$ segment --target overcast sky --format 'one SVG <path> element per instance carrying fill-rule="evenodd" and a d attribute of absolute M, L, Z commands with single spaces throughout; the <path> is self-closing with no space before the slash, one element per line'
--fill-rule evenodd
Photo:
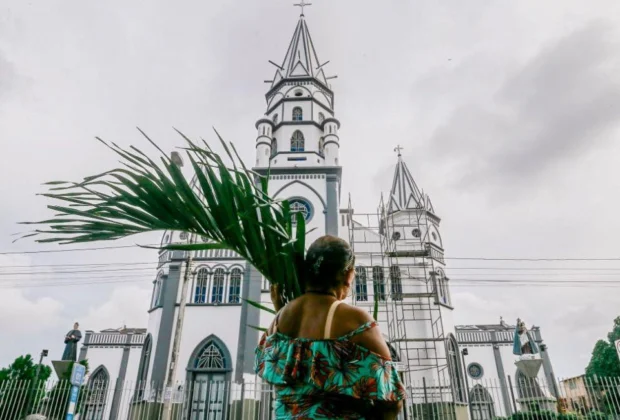
<path fill-rule="evenodd" d="M 350 192 L 356 212 L 375 211 L 381 192 L 389 189 L 396 157 L 392 149 L 399 143 L 418 185 L 431 197 L 442 222 L 442 233 L 447 257 L 526 258 L 557 257 L 597 258 L 618 257 L 620 226 L 620 181 L 618 127 L 620 108 L 620 3 L 614 0 L 481 1 L 315 0 L 305 14 L 321 61 L 331 60 L 327 75 L 335 74 L 336 116 L 341 122 L 341 162 L 344 167 L 343 202 Z M 13 244 L 11 234 L 24 230 L 16 223 L 49 217 L 40 183 L 52 180 L 75 180 L 116 166 L 116 157 L 94 140 L 94 135 L 127 146 L 148 147 L 134 127 L 139 126 L 168 151 L 183 144 L 172 126 L 191 136 L 214 140 L 212 126 L 240 149 L 246 162 L 254 162 L 255 122 L 265 111 L 264 94 L 274 69 L 266 60 L 282 61 L 300 13 L 287 1 L 90 1 L 4 0 L 0 5 L 0 253 L 57 249 L 27 240 Z M 145 327 L 156 253 L 148 250 L 124 249 L 103 251 L 0 255 L 0 367 L 22 354 L 49 348 L 51 360 L 61 356 L 63 336 L 76 319 L 84 329 Z M 620 311 L 620 291 L 611 283 L 593 285 L 592 281 L 620 281 L 620 262 L 524 262 L 448 260 L 457 324 L 498 323 L 500 315 L 512 324 L 517 317 L 540 326 L 558 376 L 582 374 L 596 340 L 605 336 Z M 43 266 L 47 264 L 142 263 L 131 271 L 109 271 L 117 266 L 86 267 L 91 272 L 67 274 L 68 268 Z M 517 287 L 471 280 L 525 279 L 541 283 Z M 114 244 L 157 243 L 158 235 L 146 235 Z M 559 280 L 577 281 L 549 287 L 540 287 Z M 550 268 L 580 268 L 584 270 L 543 270 Z"/>

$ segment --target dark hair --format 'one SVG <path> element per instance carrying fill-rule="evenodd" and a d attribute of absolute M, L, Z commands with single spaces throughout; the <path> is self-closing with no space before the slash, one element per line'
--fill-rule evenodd
<path fill-rule="evenodd" d="M 342 239 L 334 236 L 325 235 L 314 241 L 309 248 L 306 255 L 306 287 L 322 290 L 326 290 L 340 285 L 343 279 L 343 275 L 354 268 L 355 258 L 353 251 L 348 243 Z"/>

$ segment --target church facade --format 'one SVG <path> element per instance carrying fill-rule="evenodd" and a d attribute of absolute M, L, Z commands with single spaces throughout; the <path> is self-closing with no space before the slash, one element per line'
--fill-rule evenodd
<path fill-rule="evenodd" d="M 419 400 L 457 403 L 466 417 L 470 390 L 462 347 L 466 344 L 473 358 L 479 345 L 462 340 L 470 336 L 455 325 L 439 217 L 429 197 L 418 188 L 398 148 L 390 194 L 381 199 L 377 212 L 364 214 L 341 202 L 342 168 L 339 163 L 340 127 L 334 108 L 334 93 L 311 38 L 306 20 L 302 13 L 281 65 L 277 65 L 267 93 L 265 114 L 256 122 L 256 157 L 253 170 L 269 179 L 269 194 L 275 198 L 289 199 L 292 211 L 303 213 L 309 231 L 308 242 L 324 234 L 340 236 L 353 244 L 357 262 L 354 292 L 350 303 L 373 310 L 374 302 L 379 301 L 378 320 L 395 359 L 399 362 L 412 404 Z M 247 298 L 270 306 L 268 284 L 255 269 L 232 251 L 208 250 L 189 254 L 178 251 L 160 251 L 146 330 L 87 332 L 80 357 L 89 359 L 93 374 L 104 371 L 110 381 L 118 384 L 131 382 L 134 389 L 129 399 L 112 390 L 108 391 L 105 404 L 97 409 L 111 419 L 126 418 L 130 405 L 152 398 L 153 390 L 166 388 L 171 393 L 182 390 L 196 412 L 205 412 L 209 400 L 221 419 L 222 407 L 231 397 L 227 384 L 257 381 L 253 371 L 254 349 L 260 337 L 256 326 L 268 326 L 273 316 L 243 302 Z M 161 244 L 203 241 L 180 232 L 164 232 Z M 497 360 L 492 351 L 477 358 L 485 372 L 492 372 Z M 426 385 L 434 390 L 427 394 Z M 203 387 L 195 384 L 217 384 Z"/>

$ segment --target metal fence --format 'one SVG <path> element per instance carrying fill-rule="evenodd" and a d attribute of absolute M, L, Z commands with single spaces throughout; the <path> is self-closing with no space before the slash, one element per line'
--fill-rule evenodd
<path fill-rule="evenodd" d="M 522 420 L 620 420 L 620 378 L 586 378 L 582 376 L 563 380 L 526 379 L 506 377 L 464 381 L 461 389 L 454 389 L 453 398 L 436 397 L 445 393 L 436 391 L 444 388 L 426 380 L 408 387 L 408 399 L 400 415 L 400 419 L 465 420 L 496 420 L 501 419 Z M 206 379 L 181 384 L 168 388 L 130 382 L 111 381 L 107 380 L 90 380 L 81 388 L 77 406 L 77 417 L 81 420 L 204 420 L 269 420 L 274 418 L 274 395 L 270 387 L 257 381 L 241 383 Z M 57 420 L 65 419 L 69 403 L 70 383 L 54 381 L 0 381 L 0 420 L 44 419 Z"/>

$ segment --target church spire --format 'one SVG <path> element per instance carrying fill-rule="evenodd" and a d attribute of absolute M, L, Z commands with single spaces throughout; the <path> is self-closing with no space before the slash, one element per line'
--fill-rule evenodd
<path fill-rule="evenodd" d="M 302 7 L 302 12 L 283 61 L 276 71 L 272 81 L 271 88 L 275 86 L 283 79 L 308 78 L 313 78 L 317 80 L 328 88 L 327 78 L 322 67 L 328 62 L 320 64 L 304 15 Z M 302 2 L 298 6 L 307 6 L 311 4 Z"/>
<path fill-rule="evenodd" d="M 398 156 L 398 160 L 396 166 L 389 200 L 388 213 L 393 213 L 397 211 L 405 210 L 424 209 L 433 212 L 432 205 L 429 198 L 420 191 L 413 178 L 407 166 L 402 158 L 402 146 L 397 146 L 394 150 Z"/>

